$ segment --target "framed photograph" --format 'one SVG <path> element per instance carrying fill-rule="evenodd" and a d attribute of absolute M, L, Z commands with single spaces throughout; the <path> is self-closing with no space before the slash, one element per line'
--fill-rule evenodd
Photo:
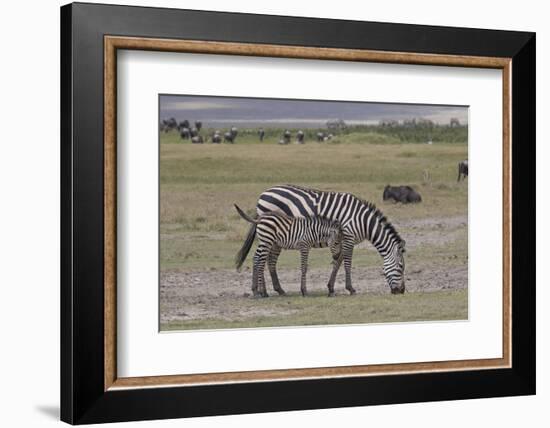
<path fill-rule="evenodd" d="M 535 394 L 535 37 L 533 33 L 73 3 L 61 8 L 61 192 L 62 196 L 61 369 L 61 419 L 76 424 Z"/>

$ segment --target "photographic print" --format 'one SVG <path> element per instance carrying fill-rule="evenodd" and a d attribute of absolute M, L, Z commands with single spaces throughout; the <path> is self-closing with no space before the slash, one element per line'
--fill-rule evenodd
<path fill-rule="evenodd" d="M 458 320 L 468 320 L 468 106 L 231 97 L 163 94 L 159 95 L 160 197 L 160 331 L 170 331 Z"/>

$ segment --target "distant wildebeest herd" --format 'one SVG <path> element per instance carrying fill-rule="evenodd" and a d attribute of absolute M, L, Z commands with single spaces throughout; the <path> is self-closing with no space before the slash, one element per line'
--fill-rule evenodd
<path fill-rule="evenodd" d="M 215 131 L 210 137 L 201 135 L 202 121 L 195 121 L 192 127 L 188 119 L 178 123 L 174 117 L 160 122 L 160 131 L 166 133 L 173 130 L 177 131 L 183 140 L 190 140 L 194 144 L 202 144 L 210 141 L 215 144 L 219 144 L 223 142 L 234 143 L 236 140 L 238 134 L 238 130 L 236 127 L 232 127 L 222 135 L 220 131 Z"/>
<path fill-rule="evenodd" d="M 178 123 L 174 117 L 169 119 L 164 119 L 159 123 L 160 131 L 167 133 L 171 131 L 178 132 L 182 140 L 190 140 L 195 144 L 201 144 L 210 142 L 214 144 L 219 144 L 223 142 L 230 143 L 235 143 L 238 135 L 238 129 L 233 126 L 226 132 L 216 130 L 208 136 L 201 135 L 202 121 L 195 121 L 192 127 L 189 120 L 184 120 Z M 281 145 L 286 145 L 291 143 L 292 139 L 292 132 L 286 128 L 277 142 Z M 319 131 L 316 135 L 316 142 L 325 142 L 334 139 L 334 133 Z M 301 130 L 297 130 L 295 137 L 295 144 L 305 144 L 305 133 Z M 264 141 L 266 134 L 264 128 L 258 129 L 258 137 L 260 142 Z M 330 121 L 326 124 L 331 129 L 341 129 L 333 125 Z"/>

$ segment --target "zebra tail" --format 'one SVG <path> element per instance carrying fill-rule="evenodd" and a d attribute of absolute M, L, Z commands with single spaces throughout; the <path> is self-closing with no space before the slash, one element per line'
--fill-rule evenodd
<path fill-rule="evenodd" d="M 259 222 L 249 216 L 235 204 L 234 205 L 235 207 L 240 216 L 247 221 L 251 223 L 256 224 Z"/>
<path fill-rule="evenodd" d="M 254 219 L 249 216 L 241 209 L 235 204 L 234 205 L 240 216 L 248 222 L 252 223 L 244 243 L 235 258 L 235 263 L 237 271 L 240 271 L 245 260 L 254 242 L 256 233 L 256 228 L 258 221 Z"/>
<path fill-rule="evenodd" d="M 254 242 L 256 233 L 256 229 L 257 225 L 256 222 L 253 222 L 250 228 L 244 243 L 243 245 L 237 254 L 235 258 L 235 264 L 237 271 L 241 271 L 240 270 Z"/>

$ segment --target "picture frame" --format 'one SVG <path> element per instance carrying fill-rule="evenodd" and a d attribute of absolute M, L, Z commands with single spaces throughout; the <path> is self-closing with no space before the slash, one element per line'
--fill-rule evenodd
<path fill-rule="evenodd" d="M 534 33 L 305 18 L 74 3 L 61 7 L 61 420 L 76 424 L 354 406 L 535 394 L 535 37 Z M 495 360 L 429 362 L 388 365 L 275 370 L 249 372 L 119 378 L 116 369 L 117 326 L 116 263 L 116 134 L 117 130 L 116 93 L 117 53 L 119 49 L 403 64 L 436 65 L 502 69 L 503 76 L 503 279 L 503 357 Z"/>

